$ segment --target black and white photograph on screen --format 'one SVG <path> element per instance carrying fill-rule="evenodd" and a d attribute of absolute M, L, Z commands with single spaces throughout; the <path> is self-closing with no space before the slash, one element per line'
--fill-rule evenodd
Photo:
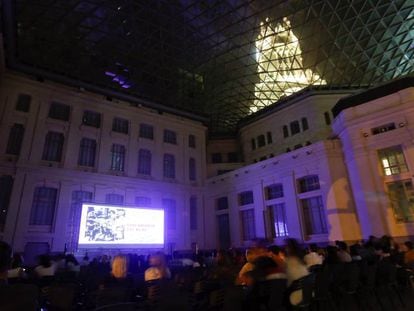
<path fill-rule="evenodd" d="M 107 242 L 123 240 L 125 235 L 125 217 L 126 213 L 124 209 L 120 208 L 115 210 L 104 207 L 97 207 L 89 206 L 87 212 L 86 224 L 87 228 L 85 232 L 85 237 L 90 241 L 109 241 Z"/>

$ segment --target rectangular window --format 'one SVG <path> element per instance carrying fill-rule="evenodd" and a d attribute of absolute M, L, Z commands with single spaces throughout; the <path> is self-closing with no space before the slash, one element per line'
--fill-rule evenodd
<path fill-rule="evenodd" d="M 176 201 L 171 199 L 162 199 L 162 207 L 163 205 L 166 221 L 166 226 L 167 230 L 175 230 L 176 228 Z"/>
<path fill-rule="evenodd" d="M 325 122 L 326 125 L 330 125 L 331 123 L 331 118 L 329 112 L 324 112 L 324 116 Z"/>
<path fill-rule="evenodd" d="M 50 118 L 59 120 L 64 121 L 69 121 L 70 117 L 70 106 L 68 105 L 56 102 L 52 102 L 49 109 L 48 117 Z"/>
<path fill-rule="evenodd" d="M 268 200 L 284 197 L 283 186 L 282 184 L 273 184 L 271 185 L 270 185 L 265 188 L 266 198 Z"/>
<path fill-rule="evenodd" d="M 236 152 L 230 152 L 227 154 L 228 162 L 231 163 L 235 163 L 239 162 L 238 155 L 238 153 Z"/>
<path fill-rule="evenodd" d="M 21 148 L 25 130 L 23 125 L 21 124 L 14 124 L 10 130 L 10 131 L 7 144 L 6 153 L 12 155 L 19 155 L 20 153 Z"/>
<path fill-rule="evenodd" d="M 148 139 L 153 140 L 154 136 L 154 129 L 152 125 L 144 124 L 140 124 L 139 135 L 139 137 Z"/>
<path fill-rule="evenodd" d="M 196 162 L 194 158 L 190 158 L 189 161 L 189 177 L 190 181 L 195 181 L 196 179 Z"/>
<path fill-rule="evenodd" d="M 273 237 L 283 237 L 288 236 L 288 233 L 286 221 L 286 215 L 285 206 L 284 202 L 279 204 L 275 204 L 268 207 L 272 224 Z"/>
<path fill-rule="evenodd" d="M 229 249 L 231 245 L 230 226 L 229 219 L 229 215 L 227 214 L 220 214 L 222 215 L 217 215 L 217 216 L 218 238 L 220 247 L 222 249 Z"/>
<path fill-rule="evenodd" d="M 302 199 L 301 201 L 303 212 L 305 231 L 306 235 L 323 234 L 328 233 L 323 208 L 322 196 L 312 197 L 313 198 Z"/>
<path fill-rule="evenodd" d="M 4 176 L 0 176 L 0 232 L 3 232 L 6 221 L 7 213 L 9 206 L 13 185 L 13 180 L 12 176 L 6 175 L 2 175 Z"/>
<path fill-rule="evenodd" d="M 92 139 L 84 138 L 82 138 L 80 144 L 79 154 L 78 161 L 78 165 L 81 166 L 94 167 L 95 165 L 96 149 L 97 145 L 96 140 Z"/>
<path fill-rule="evenodd" d="M 60 162 L 62 157 L 63 148 L 64 142 L 64 136 L 62 133 L 54 132 L 48 132 L 46 136 L 44 147 L 43 151 L 42 160 L 49 161 Z"/>
<path fill-rule="evenodd" d="M 139 207 L 150 207 L 152 206 L 152 202 L 151 198 L 142 196 L 138 196 L 136 197 L 135 198 L 135 205 Z"/>
<path fill-rule="evenodd" d="M 51 226 L 53 223 L 54 216 L 57 200 L 57 189 L 48 187 L 36 187 L 34 193 L 31 211 L 29 225 L 44 225 Z"/>
<path fill-rule="evenodd" d="M 286 138 L 290 135 L 289 134 L 288 128 L 285 124 L 283 127 L 283 137 Z"/>
<path fill-rule="evenodd" d="M 256 149 L 256 141 L 253 137 L 251 140 L 251 149 L 254 150 Z"/>
<path fill-rule="evenodd" d="M 197 230 L 198 226 L 197 219 L 197 197 L 193 196 L 190 199 L 190 230 Z"/>
<path fill-rule="evenodd" d="M 125 119 L 119 118 L 114 118 L 112 124 L 112 131 L 124 134 L 128 134 L 129 128 L 129 121 Z"/>
<path fill-rule="evenodd" d="M 267 144 L 271 144 L 273 142 L 272 137 L 272 133 L 271 132 L 267 132 L 267 136 L 266 134 L 267 138 Z"/>
<path fill-rule="evenodd" d="M 254 209 L 250 209 L 248 210 L 244 210 L 240 212 L 241 221 L 242 229 L 242 235 L 243 241 L 247 241 L 252 240 L 256 238 L 255 225 Z"/>
<path fill-rule="evenodd" d="M 89 111 L 85 110 L 83 114 L 82 123 L 84 125 L 93 127 L 98 128 L 100 128 L 101 124 L 101 114 L 93 111 Z"/>
<path fill-rule="evenodd" d="M 213 153 L 212 156 L 212 163 L 222 163 L 222 154 L 220 153 Z"/>
<path fill-rule="evenodd" d="M 86 191 L 73 191 L 72 196 L 70 212 L 69 219 L 69 236 L 68 243 L 69 241 L 68 250 L 72 252 L 77 250 L 78 241 L 79 235 L 80 221 L 81 215 L 82 203 L 87 202 L 93 202 L 93 193 Z"/>
<path fill-rule="evenodd" d="M 177 144 L 177 136 L 175 131 L 165 129 L 164 132 L 164 142 L 167 143 L 173 144 Z"/>
<path fill-rule="evenodd" d="M 151 175 L 152 155 L 151 151 L 146 149 L 140 149 L 138 153 L 138 174 L 149 175 Z"/>
<path fill-rule="evenodd" d="M 171 154 L 164 154 L 163 175 L 166 178 L 175 178 L 175 156 Z"/>
<path fill-rule="evenodd" d="M 382 149 L 378 151 L 379 158 L 382 165 L 384 174 L 387 176 L 399 174 L 403 173 L 408 171 L 403 151 L 401 146 L 393 146 L 393 147 Z"/>
<path fill-rule="evenodd" d="M 216 209 L 219 210 L 224 210 L 228 209 L 229 205 L 228 207 L 228 198 L 226 197 L 221 197 L 217 199 L 216 204 Z"/>
<path fill-rule="evenodd" d="M 125 161 L 125 157 L 126 151 L 124 146 L 119 144 L 113 144 L 111 150 L 111 170 L 116 171 L 124 171 Z"/>
<path fill-rule="evenodd" d="M 31 99 L 32 99 L 30 95 L 26 94 L 19 94 L 17 100 L 16 105 L 16 109 L 17 111 L 28 112 L 30 111 Z"/>
<path fill-rule="evenodd" d="M 309 129 L 309 127 L 307 118 L 302 118 L 301 120 L 302 126 L 302 130 L 305 131 Z"/>
<path fill-rule="evenodd" d="M 387 123 L 389 124 L 382 125 L 371 129 L 372 134 L 375 135 L 376 135 L 396 129 L 395 123 Z"/>
<path fill-rule="evenodd" d="M 122 205 L 123 205 L 124 201 L 124 196 L 119 194 L 109 193 L 111 194 L 106 194 L 105 201 L 105 203 L 109 204 Z"/>
<path fill-rule="evenodd" d="M 190 134 L 189 137 L 188 144 L 190 148 L 196 148 L 196 140 L 195 136 Z"/>
<path fill-rule="evenodd" d="M 239 206 L 241 206 L 251 204 L 254 202 L 253 196 L 253 192 L 251 191 L 245 191 L 238 194 L 239 202 Z"/>
<path fill-rule="evenodd" d="M 259 135 L 257 138 L 257 143 L 259 148 L 265 146 L 266 144 L 265 136 L 263 135 Z"/>
<path fill-rule="evenodd" d="M 320 189 L 319 177 L 316 175 L 311 175 L 300 178 L 298 181 L 299 191 L 301 193 L 317 190 Z"/>
<path fill-rule="evenodd" d="M 290 123 L 290 129 L 291 135 L 294 135 L 300 133 L 300 128 L 299 121 L 294 121 Z"/>
<path fill-rule="evenodd" d="M 414 222 L 414 191 L 413 184 L 411 180 L 404 180 L 400 181 L 396 181 L 388 184 L 387 183 L 388 195 L 394 214 L 395 220 L 398 222 Z"/>

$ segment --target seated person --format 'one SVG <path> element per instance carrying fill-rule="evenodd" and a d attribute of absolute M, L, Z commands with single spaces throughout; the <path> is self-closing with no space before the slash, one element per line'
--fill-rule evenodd
<path fill-rule="evenodd" d="M 309 253 L 304 256 L 304 260 L 308 268 L 312 267 L 313 266 L 317 266 L 322 265 L 324 258 L 319 254 L 318 253 L 318 248 L 316 244 L 312 243 L 309 247 Z"/>
<path fill-rule="evenodd" d="M 128 274 L 128 265 L 126 256 L 120 255 L 114 257 L 112 264 L 111 272 L 109 277 L 104 280 L 104 284 L 102 284 L 101 288 L 114 287 L 119 287 L 119 286 L 127 288 L 131 287 L 133 284 L 133 280 Z"/>
<path fill-rule="evenodd" d="M 40 278 L 45 277 L 50 277 L 55 275 L 57 268 L 56 264 L 52 261 L 49 255 L 40 255 L 38 258 L 39 265 L 35 267 L 34 272 L 36 276 Z"/>
<path fill-rule="evenodd" d="M 246 281 L 245 274 L 247 273 L 253 270 L 254 270 L 254 261 L 258 258 L 262 256 L 266 256 L 268 253 L 267 249 L 260 247 L 253 247 L 246 250 L 246 259 L 247 261 L 243 266 L 240 271 L 236 280 L 236 284 L 241 285 L 245 285 L 247 280 Z"/>
<path fill-rule="evenodd" d="M 404 256 L 404 265 L 405 265 L 409 268 L 414 269 L 414 246 L 412 242 L 410 241 L 406 241 L 404 244 L 405 249 Z"/>
<path fill-rule="evenodd" d="M 273 259 L 276 264 L 278 268 L 279 272 L 283 273 L 286 271 L 286 267 L 285 256 L 282 250 L 279 246 L 275 245 L 271 245 L 273 246 L 268 247 L 268 252 L 269 250 L 268 256 L 272 259 Z"/>
<path fill-rule="evenodd" d="M 145 281 L 151 281 L 163 279 L 167 279 L 171 278 L 171 273 L 167 266 L 165 256 L 162 252 L 158 252 L 150 256 L 149 262 L 150 266 L 148 269 L 146 269 L 144 277 Z"/>
<path fill-rule="evenodd" d="M 27 276 L 25 272 L 25 270 L 23 266 L 23 258 L 21 254 L 16 253 L 13 256 L 11 264 L 11 269 L 8 270 L 8 280 L 13 279 L 26 278 Z"/>

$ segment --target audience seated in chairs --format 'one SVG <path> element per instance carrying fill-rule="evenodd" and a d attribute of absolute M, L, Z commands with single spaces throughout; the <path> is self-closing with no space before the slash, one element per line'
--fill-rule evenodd
<path fill-rule="evenodd" d="M 37 310 L 41 308 L 48 310 L 121 310 L 125 308 L 141 310 L 163 310 L 228 311 L 232 310 L 243 311 L 270 310 L 274 311 L 297 310 L 336 310 L 340 309 L 379 310 L 392 305 L 395 310 L 408 304 L 407 310 L 413 307 L 414 300 L 406 301 L 412 293 L 410 280 L 412 273 L 409 260 L 413 244 L 407 243 L 400 248 L 388 237 L 377 238 L 373 237 L 366 242 L 352 245 L 349 254 L 346 242 L 338 241 L 336 246 L 321 247 L 300 245 L 294 240 L 287 240 L 284 247 L 258 245 L 247 250 L 248 265 L 244 263 L 243 249 L 234 249 L 215 252 L 208 251 L 192 256 L 201 266 L 174 266 L 170 271 L 166 257 L 160 252 L 149 257 L 150 268 L 144 257 L 133 254 L 115 256 L 112 260 L 106 255 L 99 256 L 83 266 L 80 273 L 76 258 L 72 255 L 54 257 L 60 264 L 52 262 L 49 255 L 39 256 L 39 266 L 31 273 L 27 273 L 27 278 L 15 278 L 17 284 L 8 281 L 7 272 L 13 268 L 24 267 L 18 257 L 11 262 L 11 248 L 5 243 L 0 241 L 0 310 Z M 61 265 L 63 257 L 66 264 Z"/>

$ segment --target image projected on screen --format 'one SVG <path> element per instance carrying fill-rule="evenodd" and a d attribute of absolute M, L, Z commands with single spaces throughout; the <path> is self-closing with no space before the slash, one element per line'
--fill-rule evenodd
<path fill-rule="evenodd" d="M 159 248 L 164 246 L 164 211 L 159 209 L 132 208 L 128 207 L 91 204 L 86 203 L 82 205 L 82 210 L 78 243 L 80 248 L 101 248 L 105 247 L 114 248 L 127 248 L 131 247 L 154 248 Z"/>

